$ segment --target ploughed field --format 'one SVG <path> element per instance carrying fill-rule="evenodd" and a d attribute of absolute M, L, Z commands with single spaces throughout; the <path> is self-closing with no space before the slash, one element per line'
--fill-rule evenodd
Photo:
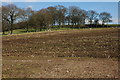
<path fill-rule="evenodd" d="M 52 31 L 46 32 L 41 32 L 31 33 L 11 35 L 3 36 L 3 54 L 2 52 L 3 58 L 3 73 L 2 77 L 5 78 L 56 78 L 117 78 L 118 76 L 118 63 L 117 59 L 118 55 L 118 28 L 100 28 L 96 29 L 91 29 L 71 30 Z"/>

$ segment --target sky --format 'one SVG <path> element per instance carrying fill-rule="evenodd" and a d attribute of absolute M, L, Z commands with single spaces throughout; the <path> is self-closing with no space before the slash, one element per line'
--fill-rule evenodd
<path fill-rule="evenodd" d="M 81 8 L 82 9 L 86 10 L 86 11 L 90 10 L 94 10 L 98 12 L 99 13 L 103 12 L 107 12 L 111 14 L 112 16 L 113 23 L 116 23 L 114 24 L 118 23 L 118 2 L 111 2 L 113 1 L 109 2 L 96 2 L 98 1 L 94 2 L 70 2 L 72 1 L 66 2 L 49 2 L 45 1 L 47 2 L 43 2 L 37 1 L 37 2 L 34 0 L 29 1 L 31 0 L 28 1 L 30 2 L 25 2 L 26 1 L 24 0 L 24 2 L 17 2 L 11 1 L 12 2 L 11 3 L 16 5 L 20 8 L 25 8 L 30 7 L 34 10 L 37 11 L 43 8 L 48 8 L 46 7 L 53 6 L 62 5 L 68 8 L 70 6 L 77 6 Z M 2 3 L 2 5 L 6 5 L 10 3 L 10 2 L 5 2 L 7 3 Z M 32 2 L 33 1 L 35 2 Z"/>
<path fill-rule="evenodd" d="M 5 2 L 118 2 L 120 0 L 0 0 L 0 1 Z"/>

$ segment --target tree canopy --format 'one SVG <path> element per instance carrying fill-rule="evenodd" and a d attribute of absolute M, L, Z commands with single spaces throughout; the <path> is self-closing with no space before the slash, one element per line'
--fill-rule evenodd
<path fill-rule="evenodd" d="M 25 29 L 26 29 L 27 33 L 29 29 L 30 28 L 34 28 L 36 32 L 39 28 L 39 30 L 46 29 L 50 29 L 54 26 L 58 26 L 60 28 L 65 26 L 66 25 L 70 25 L 74 27 L 76 25 L 94 24 L 97 25 L 95 24 L 100 24 L 100 20 L 102 23 L 103 24 L 107 23 L 112 22 L 112 21 L 111 17 L 112 18 L 111 14 L 107 12 L 97 13 L 96 11 L 92 10 L 87 10 L 89 11 L 84 10 L 79 7 L 75 6 L 71 6 L 68 8 L 64 7 L 63 5 L 51 6 L 48 7 L 40 10 L 38 11 L 33 11 L 32 8 L 29 7 L 24 9 L 18 8 L 16 5 L 12 4 L 8 4 L 10 5 L 2 6 L 2 19 L 3 35 L 5 30 L 10 31 L 11 35 L 14 29 L 14 24 L 23 24 L 25 24 L 19 27 L 19 28 L 21 27 Z M 18 26 L 20 25 L 16 25 Z"/>

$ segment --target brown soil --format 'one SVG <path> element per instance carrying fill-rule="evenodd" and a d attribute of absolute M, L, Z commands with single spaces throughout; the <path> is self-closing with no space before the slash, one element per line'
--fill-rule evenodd
<path fill-rule="evenodd" d="M 106 29 L 94 29 L 74 30 L 57 31 L 45 32 L 41 32 L 26 34 L 15 35 L 3 36 L 3 77 L 6 78 L 14 78 L 12 77 L 22 78 L 26 77 L 27 78 L 117 78 L 118 76 L 118 63 L 117 59 L 118 55 L 118 29 L 116 28 L 108 28 Z"/>

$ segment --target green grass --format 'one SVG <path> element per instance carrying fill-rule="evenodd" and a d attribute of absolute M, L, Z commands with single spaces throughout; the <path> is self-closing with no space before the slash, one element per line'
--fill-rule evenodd
<path fill-rule="evenodd" d="M 13 34 L 20 34 L 25 33 L 35 32 L 35 31 L 35 29 L 29 29 L 28 32 L 25 30 L 27 29 L 15 29 L 17 30 L 13 30 Z M 50 31 L 61 30 L 70 30 L 72 28 L 52 28 L 54 29 L 50 29 Z M 37 32 L 42 32 L 49 31 L 46 29 L 42 29 L 41 31 L 39 30 L 36 31 Z M 5 34 L 6 35 L 10 34 L 10 31 L 6 31 Z M 2 34 L 1 32 L 0 34 Z"/>
<path fill-rule="evenodd" d="M 13 34 L 17 34 L 26 33 L 26 29 L 16 29 L 18 30 L 13 30 Z M 36 30 L 32 29 L 29 29 L 29 32 L 34 32 Z M 9 34 L 11 32 L 8 31 L 6 32 L 5 33 L 5 34 Z"/>
<path fill-rule="evenodd" d="M 23 34 L 23 33 L 31 33 L 31 32 L 35 32 L 35 29 L 33 29 L 32 28 L 28 30 L 28 32 L 26 31 L 26 29 L 16 29 L 16 30 L 13 30 L 13 34 Z M 43 29 L 41 31 L 40 30 L 37 30 L 36 32 L 46 32 L 46 31 L 72 30 L 72 28 L 52 28 L 48 30 L 46 29 Z M 96 28 L 81 28 L 80 29 L 79 28 L 74 30 L 84 30 L 84 29 L 96 29 Z M 10 34 L 10 31 L 7 31 L 5 32 L 5 35 L 7 35 Z M 105 28 L 99 28 L 99 29 L 105 29 Z M 0 33 L 2 35 L 2 32 Z M 107 29 L 109 29 L 108 27 Z M 97 29 L 98 29 L 98 28 Z M 111 28 L 110 28 L 111 29 Z"/>

